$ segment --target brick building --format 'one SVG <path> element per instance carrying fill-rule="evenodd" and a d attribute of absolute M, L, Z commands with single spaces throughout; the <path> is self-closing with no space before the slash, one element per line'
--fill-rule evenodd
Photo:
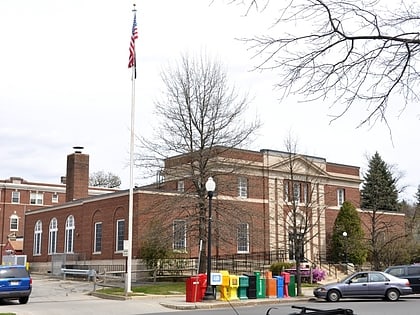
<path fill-rule="evenodd" d="M 290 226 L 291 222 L 290 212 L 292 200 L 296 200 L 298 218 L 307 216 L 313 226 L 305 236 L 308 240 L 301 250 L 305 258 L 316 263 L 326 259 L 327 243 L 336 216 L 342 203 L 347 199 L 359 208 L 360 200 L 359 186 L 361 181 L 358 167 L 327 162 L 324 158 L 270 150 L 255 151 L 236 149 L 216 148 L 217 153 L 211 160 L 212 175 L 217 183 L 213 204 L 214 217 L 212 242 L 214 255 L 259 253 L 264 252 L 277 253 L 280 260 L 292 260 L 293 256 Z M 123 243 L 128 237 L 128 212 L 129 190 L 88 197 L 85 183 L 81 185 L 79 179 L 86 176 L 87 155 L 77 152 L 68 156 L 67 177 L 67 197 L 69 201 L 63 204 L 26 211 L 24 252 L 32 265 L 48 267 L 53 255 L 60 253 L 81 255 L 85 261 L 94 261 L 98 264 L 123 262 Z M 189 156 L 181 155 L 166 159 L 162 179 L 152 185 L 133 189 L 133 240 L 132 247 L 133 259 L 138 258 L 143 246 L 152 239 L 164 242 L 185 257 L 197 257 L 199 248 L 196 211 L 197 200 L 188 170 Z M 398 214 L 387 214 L 383 220 L 403 222 L 404 218 Z M 362 220 L 369 220 L 364 211 L 360 211 Z M 77 168 L 80 172 L 70 172 Z"/>
<path fill-rule="evenodd" d="M 68 201 L 66 191 L 66 177 L 62 176 L 60 184 L 52 184 L 36 182 L 31 182 L 19 177 L 11 177 L 0 181 L 0 242 L 2 257 L 5 253 L 5 250 L 10 251 L 10 248 L 5 248 L 11 244 L 7 241 L 23 241 L 24 234 L 25 214 L 26 212 L 51 206 L 60 205 Z M 88 196 L 94 196 L 115 191 L 115 189 L 109 189 L 97 187 L 88 187 L 88 177 L 89 171 L 87 167 L 84 171 L 85 178 L 81 177 L 80 183 L 83 185 L 84 193 Z M 88 166 L 89 160 L 85 160 L 85 167 Z M 13 252 L 21 252 L 22 248 L 18 249 Z M 11 243 L 15 245 L 20 243 Z M 77 194 L 73 194 L 77 198 Z"/>

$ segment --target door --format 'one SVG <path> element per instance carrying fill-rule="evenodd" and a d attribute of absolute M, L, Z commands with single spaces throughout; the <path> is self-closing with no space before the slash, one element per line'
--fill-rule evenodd
<path fill-rule="evenodd" d="M 344 287 L 342 291 L 343 297 L 358 296 L 363 296 L 368 295 L 368 273 L 363 272 L 355 275 L 351 278 L 349 279 L 348 284 Z"/>

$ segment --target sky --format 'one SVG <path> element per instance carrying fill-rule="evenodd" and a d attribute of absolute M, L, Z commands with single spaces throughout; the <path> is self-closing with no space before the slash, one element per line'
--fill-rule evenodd
<path fill-rule="evenodd" d="M 90 159 L 90 172 L 103 171 L 118 175 L 122 180 L 122 188 L 129 187 L 129 156 L 132 91 L 131 72 L 127 67 L 129 54 L 128 50 L 133 19 L 132 0 L 77 0 L 67 1 L 45 0 L 1 0 L 0 5 L 0 148 L 0 180 L 14 176 L 37 182 L 58 183 L 66 171 L 66 156 L 73 152 L 73 146 L 83 146 Z M 251 102 L 249 110 L 250 120 L 257 115 L 264 125 L 255 136 L 251 150 L 269 149 L 285 150 L 284 141 L 291 132 L 297 140 L 299 153 L 322 157 L 331 162 L 359 166 L 362 173 L 367 170 L 367 159 L 377 151 L 386 163 L 393 165 L 402 173 L 401 185 L 407 186 L 403 198 L 411 201 L 420 183 L 418 162 L 416 154 L 417 140 L 420 133 L 420 109 L 412 104 L 401 111 L 404 101 L 397 97 L 392 101 L 397 105 L 388 117 L 393 137 L 385 124 L 377 123 L 372 126 L 357 127 L 367 110 L 366 104 L 358 104 L 344 117 L 331 123 L 329 115 L 334 111 L 329 102 L 306 102 L 298 96 L 281 99 L 281 93 L 273 88 L 277 78 L 274 71 L 257 72 L 252 70 L 258 64 L 252 53 L 240 38 L 248 38 L 266 33 L 272 22 L 268 15 L 277 13 L 271 11 L 264 14 L 252 11 L 245 17 L 245 6 L 231 4 L 226 0 L 150 0 L 136 2 L 139 38 L 136 42 L 137 60 L 137 79 L 135 83 L 135 134 L 151 137 L 155 127 L 154 104 L 164 90 L 160 75 L 163 70 L 178 61 L 182 54 L 199 55 L 203 52 L 221 61 L 225 67 L 230 83 L 241 93 L 249 95 Z M 135 184 L 143 184 L 140 174 L 141 170 L 135 169 Z"/>

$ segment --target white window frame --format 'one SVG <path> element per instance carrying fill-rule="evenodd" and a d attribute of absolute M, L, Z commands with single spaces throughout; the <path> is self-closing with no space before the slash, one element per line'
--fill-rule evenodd
<path fill-rule="evenodd" d="M 173 221 L 173 250 L 176 251 L 180 251 L 185 252 L 186 250 L 186 243 L 187 245 L 186 236 L 186 231 L 187 229 L 185 220 L 179 220 L 179 219 Z"/>
<path fill-rule="evenodd" d="M 116 252 L 123 252 L 124 248 L 125 232 L 125 221 L 124 219 L 120 219 L 116 221 L 116 246 L 115 248 Z"/>
<path fill-rule="evenodd" d="M 239 223 L 237 227 L 237 253 L 249 253 L 249 247 L 250 243 L 249 236 L 249 224 L 247 223 Z"/>
<path fill-rule="evenodd" d="M 15 204 L 19 204 L 20 202 L 20 192 L 18 191 L 12 191 L 11 198 L 11 203 Z"/>
<path fill-rule="evenodd" d="M 38 256 L 41 255 L 41 248 L 42 242 L 41 244 L 42 238 L 42 222 L 43 221 L 39 220 L 35 223 L 34 232 L 34 239 L 33 254 L 34 256 Z"/>
<path fill-rule="evenodd" d="M 299 182 L 293 182 L 293 201 L 296 203 L 300 203 L 301 201 L 301 186 Z"/>
<path fill-rule="evenodd" d="M 238 177 L 238 197 L 243 198 L 247 198 L 248 196 L 248 179 L 244 177 Z"/>
<path fill-rule="evenodd" d="M 58 222 L 56 218 L 55 217 L 51 219 L 49 225 L 49 232 L 48 249 L 48 253 L 49 255 L 54 254 L 57 252 L 57 248 L 58 228 Z"/>
<path fill-rule="evenodd" d="M 65 240 L 65 245 L 64 252 L 67 253 L 74 253 L 74 240 L 75 222 L 74 217 L 75 216 L 71 215 L 67 217 L 66 221 Z"/>
<path fill-rule="evenodd" d="M 95 222 L 94 231 L 94 245 L 93 243 L 94 248 L 93 252 L 99 254 L 97 253 L 101 253 L 102 248 L 102 244 L 103 226 L 102 222 Z"/>
<path fill-rule="evenodd" d="M 54 203 L 58 203 L 59 201 L 59 197 L 58 193 L 53 193 L 52 196 L 52 201 L 50 202 Z"/>
<path fill-rule="evenodd" d="M 337 206 L 341 207 L 345 200 L 345 189 L 341 188 L 340 188 L 338 189 L 337 190 Z"/>
<path fill-rule="evenodd" d="M 43 193 L 35 192 L 30 192 L 30 204 L 33 205 L 43 205 L 43 197 L 44 197 Z"/>
<path fill-rule="evenodd" d="M 10 217 L 10 231 L 18 231 L 19 227 L 19 218 L 17 214 L 12 214 Z"/>

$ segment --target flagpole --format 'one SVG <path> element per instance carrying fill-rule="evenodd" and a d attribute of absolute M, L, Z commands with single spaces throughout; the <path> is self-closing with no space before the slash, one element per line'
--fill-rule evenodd
<path fill-rule="evenodd" d="M 136 69 L 135 46 L 133 47 L 134 55 L 134 61 L 131 65 L 132 70 L 131 79 L 132 84 L 131 103 L 131 117 L 130 140 L 130 162 L 129 195 L 129 201 L 128 232 L 128 238 L 127 261 L 126 293 L 132 293 L 131 287 L 132 273 L 132 249 L 133 227 L 133 190 L 134 182 L 133 178 L 134 160 L 134 140 L 135 134 L 134 130 L 135 122 L 135 89 Z M 134 27 L 137 28 L 136 24 L 136 8 L 134 3 L 133 8 L 134 19 L 132 35 L 131 44 L 134 45 L 135 40 L 137 36 L 137 29 L 135 29 L 135 35 L 134 32 Z"/>

